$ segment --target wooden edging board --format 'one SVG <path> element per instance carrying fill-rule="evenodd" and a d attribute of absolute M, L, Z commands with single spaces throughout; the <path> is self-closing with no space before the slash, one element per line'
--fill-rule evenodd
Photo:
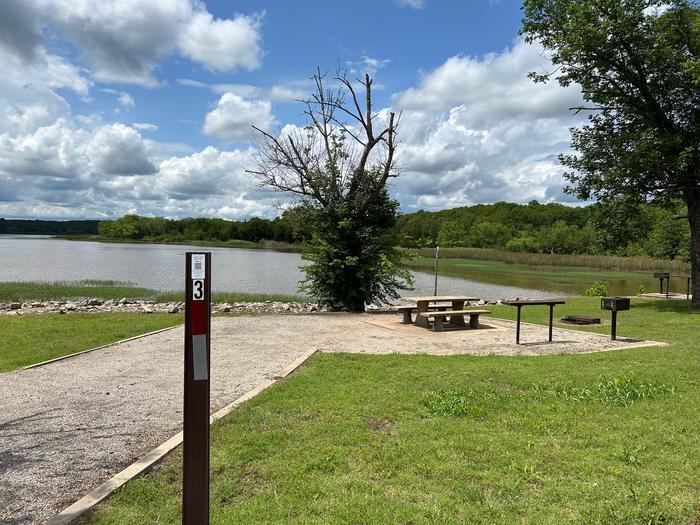
<path fill-rule="evenodd" d="M 110 346 L 118 345 L 152 335 L 180 327 L 183 324 L 178 324 L 173 326 L 160 329 L 121 340 L 104 344 L 93 348 L 88 349 L 62 356 L 23 367 L 24 370 L 35 368 L 66 359 L 87 353 L 97 350 L 103 349 Z"/>
<path fill-rule="evenodd" d="M 127 482 L 148 470 L 163 459 L 166 455 L 179 446 L 183 440 L 183 432 L 181 431 L 143 456 L 120 472 L 46 522 L 45 525 L 68 525 L 94 507 Z M 307 361 L 318 350 L 311 350 L 298 358 L 272 378 L 259 384 L 254 388 L 210 416 L 210 424 L 226 416 L 238 406 L 254 397 L 280 380 L 288 376 Z"/>

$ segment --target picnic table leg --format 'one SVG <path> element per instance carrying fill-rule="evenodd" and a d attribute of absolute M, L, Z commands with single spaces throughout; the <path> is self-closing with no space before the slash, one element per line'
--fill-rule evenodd
<path fill-rule="evenodd" d="M 516 332 L 516 345 L 519 344 L 520 334 L 521 313 L 521 305 L 517 305 L 517 311 Z"/>
<path fill-rule="evenodd" d="M 416 316 L 415 321 L 415 325 L 425 328 L 429 328 L 429 323 L 428 318 L 420 315 L 422 313 L 428 311 L 428 301 L 417 301 Z"/>
<path fill-rule="evenodd" d="M 463 314 L 453 314 L 455 315 L 450 315 L 450 319 L 449 326 L 452 327 L 466 327 L 464 316 Z M 455 311 L 463 310 L 465 301 L 452 301 L 452 309 Z"/>
<path fill-rule="evenodd" d="M 549 342 L 552 342 L 553 328 L 553 313 L 554 305 L 549 305 Z"/>
<path fill-rule="evenodd" d="M 411 310 L 407 310 L 409 309 L 403 311 L 403 319 L 402 323 L 405 324 L 412 324 L 413 322 L 411 315 Z"/>

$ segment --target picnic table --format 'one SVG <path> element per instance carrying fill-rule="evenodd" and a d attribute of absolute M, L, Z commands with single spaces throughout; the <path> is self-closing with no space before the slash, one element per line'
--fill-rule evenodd
<path fill-rule="evenodd" d="M 401 299 L 416 303 L 416 316 L 415 325 L 426 328 L 430 328 L 428 317 L 420 314 L 427 313 L 430 309 L 430 303 L 451 303 L 454 313 L 450 315 L 450 327 L 465 327 L 463 308 L 466 301 L 479 301 L 478 297 L 458 296 L 412 296 L 410 297 L 403 297 Z M 451 314 L 448 311 L 444 313 Z"/>
<path fill-rule="evenodd" d="M 535 305 L 545 305 L 549 306 L 549 342 L 552 342 L 553 322 L 553 310 L 555 305 L 561 304 L 565 304 L 565 300 L 557 299 L 533 300 L 521 300 L 518 299 L 514 300 L 503 301 L 503 304 L 517 307 L 516 338 L 516 344 L 519 344 L 520 336 L 521 310 L 522 306 Z"/>

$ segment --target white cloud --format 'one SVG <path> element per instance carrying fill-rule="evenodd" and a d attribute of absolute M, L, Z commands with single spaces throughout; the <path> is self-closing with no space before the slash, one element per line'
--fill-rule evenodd
<path fill-rule="evenodd" d="M 121 105 L 126 106 L 134 106 L 135 104 L 133 97 L 128 93 L 123 91 L 122 91 L 118 97 L 118 101 Z"/>
<path fill-rule="evenodd" d="M 195 13 L 180 35 L 178 45 L 184 55 L 214 71 L 230 71 L 241 67 L 252 70 L 260 67 L 261 50 L 260 21 L 259 17 L 252 17 L 240 15 L 231 20 L 214 19 L 210 13 L 203 11 Z"/>
<path fill-rule="evenodd" d="M 205 89 L 209 90 L 220 95 L 227 93 L 232 93 L 240 96 L 244 98 L 254 98 L 265 99 L 275 102 L 283 102 L 296 101 L 305 99 L 308 95 L 309 82 L 308 81 L 274 85 L 270 87 L 262 87 L 249 84 L 235 83 L 221 83 L 209 84 L 194 80 L 185 78 L 180 78 L 177 83 L 190 87 Z"/>
<path fill-rule="evenodd" d="M 131 125 L 132 127 L 141 131 L 154 131 L 158 129 L 158 125 L 157 125 L 150 123 L 137 122 L 133 122 Z"/>
<path fill-rule="evenodd" d="M 91 172 L 102 175 L 147 175 L 155 172 L 156 168 L 148 158 L 149 154 L 146 146 L 137 130 L 120 123 L 102 127 L 97 131 L 88 143 L 86 152 Z"/>
<path fill-rule="evenodd" d="M 259 133 L 252 128 L 253 125 L 264 130 L 270 130 L 275 124 L 270 102 L 262 100 L 247 100 L 233 93 L 225 93 L 219 100 L 215 108 L 206 115 L 203 130 L 205 134 L 212 135 L 225 140 L 238 141 L 249 141 L 254 139 Z"/>
<path fill-rule="evenodd" d="M 528 71 L 539 70 L 552 66 L 539 48 L 517 41 L 511 49 L 481 58 L 451 57 L 436 69 L 424 75 L 419 85 L 394 96 L 393 110 L 403 112 L 400 126 L 402 174 L 393 188 L 406 210 L 422 208 L 434 209 L 503 200 L 525 202 L 532 199 L 549 200 L 558 195 L 563 184 L 561 168 L 555 154 L 568 149 L 569 127 L 580 122 L 567 110 L 581 101 L 578 87 L 562 88 L 554 83 L 545 85 L 533 83 L 527 76 Z"/>
<path fill-rule="evenodd" d="M 114 217 L 130 212 L 177 217 L 188 216 L 215 216 L 240 219 L 252 216 L 274 216 L 281 197 L 270 190 L 259 187 L 245 169 L 254 165 L 253 150 L 249 148 L 224 151 L 211 147 L 190 154 L 183 145 L 163 144 L 143 140 L 135 128 L 118 123 L 104 124 L 97 120 L 85 119 L 82 125 L 67 119 L 59 119 L 51 125 L 38 128 L 35 132 L 17 136 L 0 133 L 0 217 Z M 157 159 L 160 155 L 169 151 L 182 151 L 186 153 Z"/>
<path fill-rule="evenodd" d="M 395 0 L 395 3 L 401 7 L 409 7 L 415 9 L 420 9 L 424 8 L 425 4 L 425 0 Z"/>
<path fill-rule="evenodd" d="M 0 132 L 12 130 L 17 133 L 23 133 L 34 130 L 37 126 L 50 124 L 60 117 L 68 116 L 70 109 L 65 99 L 55 91 L 61 89 L 70 90 L 83 97 L 87 96 L 91 83 L 85 76 L 83 71 L 57 56 L 48 54 L 42 50 L 37 51 L 33 61 L 24 64 L 23 59 L 9 51 L 6 47 L 0 46 L 0 61 L 3 65 L 3 70 L 0 76 Z"/>
<path fill-rule="evenodd" d="M 363 54 L 359 61 L 351 62 L 347 63 L 349 72 L 354 75 L 363 75 L 366 73 L 374 78 L 377 72 L 385 67 L 390 63 L 390 59 L 383 59 L 373 58 Z"/>
<path fill-rule="evenodd" d="M 198 63 L 217 71 L 231 71 L 237 68 L 256 69 L 260 64 L 260 18 L 240 15 L 230 20 L 214 19 L 208 12 L 204 3 L 196 0 L 163 0 L 156 2 L 144 2 L 136 0 L 28 0 L 21 2 L 0 2 L 0 30 L 4 30 L 0 44 L 27 63 L 33 61 L 43 49 L 41 26 L 46 25 L 61 37 L 77 47 L 79 56 L 97 81 L 137 84 L 152 87 L 160 84 L 153 73 L 160 62 L 176 51 Z"/>

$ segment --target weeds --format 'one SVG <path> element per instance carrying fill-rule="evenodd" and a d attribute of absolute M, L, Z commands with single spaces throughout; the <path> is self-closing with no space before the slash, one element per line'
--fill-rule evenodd
<path fill-rule="evenodd" d="M 566 383 L 555 383 L 549 386 L 536 386 L 532 388 L 533 392 L 544 395 L 551 395 L 558 399 L 573 402 L 584 402 L 597 401 L 609 406 L 619 406 L 628 407 L 637 401 L 656 399 L 662 396 L 675 393 L 675 387 L 660 383 L 643 380 L 631 375 L 625 375 L 602 380 L 590 386 L 577 386 Z"/>
<path fill-rule="evenodd" d="M 467 416 L 483 420 L 487 415 L 504 406 L 552 397 L 556 400 L 570 402 L 599 402 L 610 407 L 630 407 L 635 401 L 650 400 L 675 393 L 675 387 L 661 383 L 643 380 L 630 375 L 624 375 L 600 381 L 592 385 L 580 386 L 567 383 L 554 383 L 550 385 L 534 385 L 528 391 L 521 393 L 511 393 L 487 391 L 475 391 L 470 389 L 456 390 L 439 389 L 427 392 L 422 396 L 422 403 L 431 415 L 443 417 L 458 417 Z M 634 451 L 631 451 L 626 461 L 633 461 Z"/>

